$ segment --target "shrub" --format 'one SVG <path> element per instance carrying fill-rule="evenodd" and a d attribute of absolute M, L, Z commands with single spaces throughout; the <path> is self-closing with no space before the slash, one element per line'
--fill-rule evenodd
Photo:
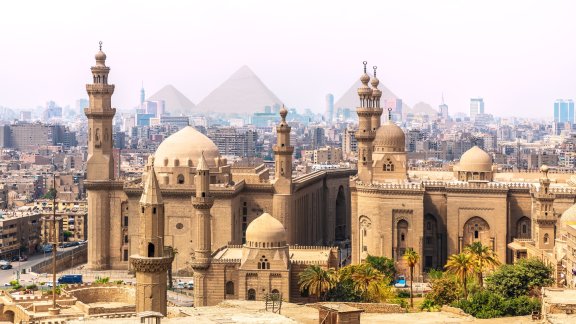
<path fill-rule="evenodd" d="M 29 290 L 35 290 L 37 289 L 37 285 L 36 284 L 32 284 L 25 287 L 25 288 Z"/>
<path fill-rule="evenodd" d="M 396 294 L 398 298 L 409 298 L 410 296 L 410 292 L 407 290 L 397 290 Z"/>
<path fill-rule="evenodd" d="M 443 305 L 448 305 L 458 299 L 459 293 L 459 287 L 457 282 L 454 277 L 443 277 L 443 278 L 432 280 L 431 285 L 431 291 L 426 295 L 426 299 L 430 300 L 436 305 L 442 306 Z"/>
<path fill-rule="evenodd" d="M 408 306 L 408 304 L 406 300 L 402 298 L 393 298 L 395 299 L 391 299 L 389 302 L 393 304 L 397 304 L 401 306 L 401 307 L 406 309 Z"/>
<path fill-rule="evenodd" d="M 551 285 L 553 281 L 551 277 L 552 269 L 539 260 L 533 258 L 531 259 L 520 259 L 515 265 L 504 265 L 487 278 L 487 286 L 489 290 L 493 292 L 509 298 L 522 296 L 538 289 L 543 286 Z"/>
<path fill-rule="evenodd" d="M 433 312 L 440 311 L 440 307 L 441 308 L 439 305 L 435 304 L 433 300 L 426 298 L 420 306 L 420 310 L 424 311 Z"/>
<path fill-rule="evenodd" d="M 103 278 L 99 278 L 94 281 L 94 283 L 99 284 L 104 284 L 109 282 L 109 277 L 101 277 Z"/>
<path fill-rule="evenodd" d="M 540 309 L 540 303 L 537 299 L 526 296 L 522 296 L 513 298 L 505 298 L 497 294 L 490 291 L 481 291 L 471 296 L 468 300 L 464 300 L 454 303 L 454 306 L 461 308 L 465 312 L 475 317 L 483 319 L 506 316 L 516 316 L 529 315 L 534 310 Z"/>

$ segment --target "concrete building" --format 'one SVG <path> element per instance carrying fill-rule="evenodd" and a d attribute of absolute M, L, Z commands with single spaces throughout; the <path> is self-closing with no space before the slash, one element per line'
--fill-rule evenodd
<path fill-rule="evenodd" d="M 471 120 L 474 120 L 478 114 L 484 114 L 484 102 L 482 98 L 473 98 L 471 99 L 470 100 L 470 116 Z"/>
<path fill-rule="evenodd" d="M 23 254 L 30 254 L 35 252 L 37 247 L 41 241 L 41 216 L 40 212 L 24 210 L 0 210 L 0 259 L 9 260 L 13 257 Z"/>
<path fill-rule="evenodd" d="M 207 135 L 209 139 L 213 141 L 222 155 L 244 157 L 252 157 L 256 156 L 256 150 L 258 135 L 254 129 L 248 128 L 224 127 L 220 127 L 216 128 L 209 128 Z"/>
<path fill-rule="evenodd" d="M 573 100 L 569 99 L 570 100 L 557 99 L 554 104 L 554 122 L 561 123 L 567 123 L 574 124 L 575 121 L 574 116 L 574 104 Z"/>

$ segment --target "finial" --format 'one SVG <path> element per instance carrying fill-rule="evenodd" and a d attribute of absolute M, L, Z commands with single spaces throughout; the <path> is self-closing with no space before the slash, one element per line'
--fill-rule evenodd
<path fill-rule="evenodd" d="M 285 107 L 283 103 L 282 106 L 279 112 L 279 113 L 281 117 L 283 122 L 284 121 L 285 123 L 285 119 L 286 117 L 288 112 Z"/>
<path fill-rule="evenodd" d="M 99 41 L 99 49 L 101 52 L 102 48 L 102 41 Z"/>
<path fill-rule="evenodd" d="M 392 109 L 390 106 L 388 109 L 388 120 L 391 121 L 392 119 Z"/>
<path fill-rule="evenodd" d="M 367 68 L 366 67 L 367 65 L 367 61 L 363 61 L 364 69 L 364 73 L 367 73 Z"/>
<path fill-rule="evenodd" d="M 376 74 L 377 66 L 373 66 L 374 73 L 374 77 L 376 77 Z"/>
<path fill-rule="evenodd" d="M 544 163 L 541 167 L 541 171 L 544 175 L 544 176 L 547 180 L 548 178 L 549 167 L 545 164 Z"/>

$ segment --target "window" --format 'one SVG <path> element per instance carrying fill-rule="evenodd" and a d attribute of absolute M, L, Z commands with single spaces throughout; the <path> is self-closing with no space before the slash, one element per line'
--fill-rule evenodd
<path fill-rule="evenodd" d="M 431 223 L 429 222 L 427 222 L 426 225 L 427 230 L 431 230 Z"/>
<path fill-rule="evenodd" d="M 522 224 L 522 234 L 527 234 L 527 228 L 526 224 Z"/>
<path fill-rule="evenodd" d="M 156 207 L 153 207 L 153 214 L 156 214 Z"/>
<path fill-rule="evenodd" d="M 258 269 L 270 269 L 270 263 L 269 263 L 267 258 L 263 255 L 261 258 L 259 263 L 258 264 Z"/>
<path fill-rule="evenodd" d="M 474 238 L 477 239 L 479 238 L 479 232 L 480 231 L 476 230 L 474 232 Z"/>
<path fill-rule="evenodd" d="M 401 241 L 405 241 L 405 235 L 403 232 L 401 235 Z"/>
<path fill-rule="evenodd" d="M 181 174 L 180 173 L 177 177 L 177 184 L 184 184 L 184 176 Z"/>
<path fill-rule="evenodd" d="M 124 235 L 124 243 L 128 243 L 129 241 L 128 235 Z"/>
<path fill-rule="evenodd" d="M 154 257 L 155 248 L 153 243 L 148 243 L 148 257 Z"/>
<path fill-rule="evenodd" d="M 255 300 L 256 298 L 256 293 L 255 289 L 252 289 L 252 288 L 248 290 L 248 294 L 247 299 L 250 300 Z"/>
<path fill-rule="evenodd" d="M 128 250 L 123 250 L 123 261 L 128 261 Z"/>
<path fill-rule="evenodd" d="M 549 239 L 549 235 L 547 234 L 545 234 L 544 237 L 544 244 L 548 244 Z"/>
<path fill-rule="evenodd" d="M 427 236 L 425 240 L 427 245 L 431 245 L 432 243 L 432 237 L 428 236 Z"/>
<path fill-rule="evenodd" d="M 124 227 L 128 227 L 128 216 L 124 216 L 123 219 L 123 225 Z"/>

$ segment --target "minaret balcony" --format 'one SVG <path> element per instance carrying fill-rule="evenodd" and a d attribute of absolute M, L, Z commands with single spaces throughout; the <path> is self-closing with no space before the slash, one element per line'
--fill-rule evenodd
<path fill-rule="evenodd" d="M 292 146 L 287 146 L 281 147 L 283 146 L 274 145 L 273 148 L 273 150 L 275 154 L 284 155 L 292 155 L 294 151 L 294 147 Z"/>
<path fill-rule="evenodd" d="M 358 131 L 355 133 L 355 137 L 357 141 L 370 141 L 374 139 L 375 137 L 375 131 L 371 130 L 363 132 Z"/>
<path fill-rule="evenodd" d="M 93 84 L 86 84 L 86 89 L 89 95 L 90 94 L 95 94 L 99 93 L 108 94 L 113 94 L 115 87 L 113 84 L 106 84 L 97 83 Z"/>
<path fill-rule="evenodd" d="M 194 197 L 192 200 L 193 207 L 196 209 L 209 209 L 213 206 L 214 202 L 214 198 L 212 197 Z"/>
<path fill-rule="evenodd" d="M 138 255 L 131 255 L 130 258 L 130 262 L 136 272 L 155 273 L 165 271 L 167 271 L 172 263 L 174 258 L 174 255 L 159 257 L 146 257 Z"/>

